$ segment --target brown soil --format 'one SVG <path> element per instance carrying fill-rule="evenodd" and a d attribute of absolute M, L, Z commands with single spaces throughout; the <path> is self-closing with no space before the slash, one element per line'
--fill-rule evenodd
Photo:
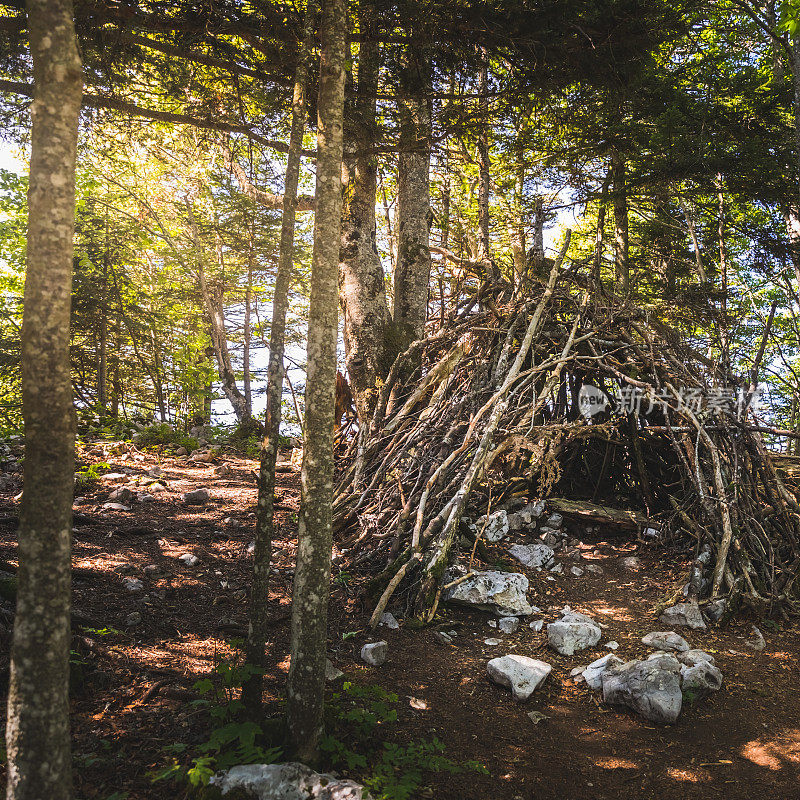
<path fill-rule="evenodd" d="M 795 798 L 800 770 L 800 627 L 797 623 L 761 624 L 767 650 L 756 653 L 745 646 L 752 621 L 738 621 L 723 631 L 682 632 L 692 645 L 713 652 L 725 679 L 721 692 L 684 710 L 677 724 L 659 728 L 625 711 L 601 705 L 598 694 L 568 677 L 571 669 L 609 652 L 601 645 L 615 639 L 623 659 L 645 654 L 640 637 L 660 627 L 651 613 L 687 565 L 658 549 L 610 539 L 585 545 L 583 557 L 604 567 L 603 576 L 558 577 L 552 582 L 532 572 L 530 601 L 545 610 L 546 621 L 565 603 L 607 625 L 600 647 L 566 658 L 547 648 L 545 633 L 535 633 L 525 623 L 510 637 L 488 626 L 488 615 L 457 608 L 443 608 L 437 627 L 458 632 L 452 646 L 437 643 L 432 629 L 377 632 L 390 643 L 389 660 L 379 669 L 360 664 L 357 653 L 369 637 L 363 627 L 371 609 L 360 603 L 344 558 L 334 568 L 329 648 L 333 662 L 355 681 L 378 684 L 397 693 L 402 703 L 397 736 L 408 741 L 439 736 L 453 760 L 475 759 L 487 766 L 490 774 L 431 774 L 425 796 L 445 800 L 569 798 L 588 800 L 607 798 Z M 170 762 L 164 748 L 176 742 L 194 745 L 208 738 L 206 715 L 192 704 L 194 682 L 211 671 L 215 658 L 233 652 L 227 642 L 245 632 L 248 583 L 255 497 L 254 461 L 225 457 L 234 474 L 214 478 L 213 467 L 161 458 L 167 488 L 150 504 L 135 504 L 129 513 L 102 509 L 110 488 L 99 483 L 76 508 L 87 520 L 76 527 L 74 607 L 80 621 L 90 629 L 114 628 L 124 633 L 105 635 L 82 630 L 73 645 L 87 665 L 72 706 L 77 798 L 161 799 L 183 796 L 184 790 L 166 782 L 153 784 L 148 774 Z M 279 534 L 272 591 L 274 626 L 268 689 L 272 707 L 278 702 L 288 664 L 288 626 L 298 490 L 297 475 L 280 473 Z M 488 682 L 486 660 L 508 652 L 534 656 L 554 665 L 546 684 L 525 704 L 514 703 L 507 691 Z M 12 496 L 0 494 L 0 559 L 16 564 Z M 132 470 L 131 480 L 156 465 L 155 457 L 108 457 L 113 470 Z M 183 506 L 180 493 L 202 485 L 210 489 L 212 501 L 203 507 Z M 6 675 L 10 633 L 0 620 L 0 665 Z M 639 572 L 623 570 L 617 558 L 635 552 L 643 561 Z M 145 590 L 132 594 L 123 587 L 123 576 L 140 577 Z M 177 558 L 188 551 L 201 561 L 191 568 Z M 126 616 L 137 610 L 143 623 L 126 628 Z M 527 716 L 535 709 L 548 717 L 536 725 Z M 484 645 L 487 636 L 503 639 L 498 647 Z M 150 564 L 160 568 L 155 577 L 143 569 Z"/>

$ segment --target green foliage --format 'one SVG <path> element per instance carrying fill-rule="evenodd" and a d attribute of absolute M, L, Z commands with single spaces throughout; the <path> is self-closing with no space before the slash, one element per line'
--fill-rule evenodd
<path fill-rule="evenodd" d="M 389 728 L 398 722 L 397 706 L 399 699 L 397 695 L 378 686 L 359 686 L 350 682 L 344 682 L 341 692 L 334 693 L 326 707 L 326 723 L 329 733 L 322 739 L 321 748 L 332 768 L 344 768 L 350 774 L 358 774 L 366 787 L 377 800 L 407 800 L 415 795 L 423 784 L 426 773 L 437 772 L 459 773 L 470 771 L 488 774 L 486 768 L 473 760 L 459 764 L 444 756 L 445 745 L 438 739 L 401 744 L 387 740 Z"/>
<path fill-rule="evenodd" d="M 90 487 L 94 484 L 99 481 L 103 473 L 111 469 L 110 464 L 103 462 L 98 462 L 86 466 L 77 471 L 75 477 L 75 481 L 76 489 L 83 490 Z"/>
<path fill-rule="evenodd" d="M 192 702 L 195 707 L 207 710 L 212 727 L 208 740 L 193 749 L 190 764 L 184 766 L 176 759 L 167 767 L 151 776 L 154 782 L 165 780 L 174 780 L 187 782 L 194 787 L 206 786 L 215 772 L 240 764 L 265 763 L 275 763 L 281 756 L 281 747 L 263 747 L 263 730 L 259 724 L 241 720 L 243 705 L 240 698 L 241 685 L 254 675 L 263 674 L 262 670 L 244 662 L 240 655 L 229 659 L 219 659 L 215 665 L 212 675 L 197 682 L 193 688 L 203 697 Z M 185 753 L 189 748 L 181 742 L 164 748 L 166 752 Z"/>
<path fill-rule="evenodd" d="M 197 439 L 175 430 L 169 425 L 165 423 L 152 425 L 137 433 L 135 439 L 137 446 L 141 448 L 154 447 L 161 447 L 169 445 L 176 447 L 183 447 L 190 452 L 198 448 L 199 444 Z"/>

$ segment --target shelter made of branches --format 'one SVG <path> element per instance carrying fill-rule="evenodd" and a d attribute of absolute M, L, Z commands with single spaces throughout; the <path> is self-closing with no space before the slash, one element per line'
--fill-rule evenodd
<path fill-rule="evenodd" d="M 800 563 L 800 506 L 762 437 L 771 430 L 757 423 L 748 405 L 755 387 L 683 342 L 673 330 L 630 303 L 581 286 L 559 269 L 563 256 L 553 268 L 548 283 L 530 286 L 527 299 L 497 304 L 455 320 L 399 356 L 380 392 L 374 417 L 343 460 L 334 508 L 335 532 L 340 545 L 349 549 L 353 564 L 376 575 L 374 624 L 398 589 L 414 615 L 424 622 L 433 618 L 441 596 L 444 572 L 465 530 L 462 519 L 492 502 L 495 508 L 516 493 L 538 500 L 556 494 L 638 511 L 665 537 L 681 537 L 698 552 L 711 546 L 713 569 L 706 596 L 728 596 L 763 612 L 797 603 L 796 577 Z M 586 414 L 586 397 L 604 398 L 599 413 Z"/>

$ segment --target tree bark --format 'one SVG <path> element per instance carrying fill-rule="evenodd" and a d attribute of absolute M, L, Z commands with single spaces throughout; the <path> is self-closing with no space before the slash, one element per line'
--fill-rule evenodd
<path fill-rule="evenodd" d="M 264 431 L 259 472 L 253 574 L 250 596 L 248 635 L 246 645 L 247 662 L 261 669 L 265 664 L 265 648 L 268 632 L 269 577 L 271 570 L 271 554 L 274 531 L 274 507 L 275 467 L 277 458 L 281 417 L 281 405 L 285 372 L 284 361 L 286 320 L 289 290 L 292 274 L 297 198 L 307 104 L 306 89 L 313 52 L 315 24 L 318 6 L 317 0 L 309 0 L 306 10 L 303 36 L 295 72 L 291 125 L 284 190 L 280 246 L 273 298 Z M 252 718 L 261 711 L 263 676 L 256 674 L 243 685 L 242 698 Z"/>
<path fill-rule="evenodd" d="M 482 47 L 481 54 L 481 67 L 479 72 L 478 85 L 480 125 L 478 141 L 479 169 L 478 213 L 479 225 L 478 260 L 484 260 L 488 262 L 491 257 L 490 246 L 490 226 L 489 213 L 490 191 L 490 169 L 488 103 L 488 67 L 486 50 Z"/>
<path fill-rule="evenodd" d="M 22 393 L 25 428 L 25 482 L 18 535 L 19 564 L 16 615 L 12 642 L 6 736 L 8 766 L 7 797 L 11 800 L 68 800 L 72 794 L 68 691 L 70 628 L 71 527 L 74 473 L 75 422 L 70 379 L 69 338 L 75 199 L 75 167 L 82 78 L 70 0 L 27 0 L 28 22 L 35 84 L 28 207 L 27 257 L 22 334 Z"/>
<path fill-rule="evenodd" d="M 410 44 L 400 78 L 399 101 L 400 131 L 400 151 L 398 165 L 397 225 L 398 249 L 394 278 L 392 313 L 396 335 L 395 352 L 403 352 L 413 340 L 423 337 L 427 311 L 427 296 L 431 265 L 429 245 L 430 207 L 430 184 L 429 175 L 431 144 L 431 115 L 429 100 L 431 79 L 429 63 L 418 48 Z"/>
<path fill-rule="evenodd" d="M 521 284 L 524 280 L 527 272 L 526 237 L 524 219 L 525 154 L 521 131 L 517 136 L 515 151 L 515 175 L 514 198 L 513 206 L 515 217 L 511 222 L 510 237 L 516 280 Z M 540 230 L 539 224 L 544 225 L 541 212 L 542 204 L 541 198 L 537 198 L 537 211 L 534 222 L 535 233 L 534 240 L 538 246 Z M 542 259 L 543 257 L 543 236 L 542 238 Z"/>
<path fill-rule="evenodd" d="M 599 200 L 594 256 L 593 271 L 594 280 L 599 287 L 601 285 L 602 277 L 601 272 L 604 248 L 605 232 L 605 221 L 609 187 L 613 176 L 613 165 L 610 165 L 601 188 L 601 194 Z"/>
<path fill-rule="evenodd" d="M 628 223 L 628 210 L 625 162 L 620 153 L 614 149 L 612 156 L 612 178 L 613 208 L 615 227 L 614 250 L 616 290 L 623 294 L 628 293 L 630 280 L 629 274 L 629 246 Z"/>
<path fill-rule="evenodd" d="M 335 398 L 339 252 L 341 229 L 341 192 L 342 138 L 347 20 L 346 0 L 326 0 L 323 4 L 318 112 L 316 197 L 317 211 L 315 218 L 308 337 L 304 454 L 301 475 L 301 505 L 298 530 L 298 546 L 292 605 L 291 656 L 287 692 L 287 721 L 290 748 L 299 760 L 308 761 L 315 759 L 322 730 L 332 533 L 334 406 Z"/>
<path fill-rule="evenodd" d="M 239 423 L 247 420 L 247 404 L 244 396 L 238 388 L 228 346 L 222 291 L 209 286 L 205 272 L 205 263 L 206 257 L 192 209 L 188 205 L 188 210 L 195 252 L 196 270 L 199 286 L 208 318 L 210 329 L 210 337 L 217 365 L 222 391 L 230 403 Z M 221 245 L 218 241 L 218 255 L 222 266 L 222 256 Z"/>
<path fill-rule="evenodd" d="M 251 318 L 253 287 L 253 261 L 254 233 L 252 220 L 247 214 L 248 258 L 245 293 L 245 302 L 243 326 L 243 389 L 248 418 L 252 418 L 252 387 L 250 363 L 251 337 Z"/>
<path fill-rule="evenodd" d="M 364 40 L 359 48 L 357 90 L 351 122 L 345 130 L 345 148 L 356 155 L 349 158 L 345 154 L 345 169 L 348 179 L 344 194 L 339 272 L 339 294 L 343 320 L 343 333 L 347 370 L 360 425 L 367 428 L 377 399 L 377 379 L 385 377 L 390 366 L 387 355 L 387 337 L 391 323 L 387 303 L 384 272 L 376 244 L 376 223 L 375 212 L 378 158 L 373 152 L 377 134 L 376 104 L 379 70 L 378 47 L 375 37 L 375 4 L 367 2 L 361 5 L 360 26 Z"/>

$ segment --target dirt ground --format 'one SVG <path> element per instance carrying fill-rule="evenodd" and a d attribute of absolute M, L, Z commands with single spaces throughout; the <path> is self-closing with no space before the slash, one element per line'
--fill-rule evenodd
<path fill-rule="evenodd" d="M 437 627 L 419 631 L 378 629 L 389 644 L 389 660 L 376 669 L 359 662 L 360 647 L 372 638 L 363 630 L 371 608 L 361 605 L 345 556 L 334 567 L 329 646 L 331 661 L 356 682 L 377 684 L 399 694 L 402 707 L 397 735 L 410 741 L 439 736 L 453 761 L 474 759 L 486 765 L 490 774 L 430 774 L 424 796 L 445 800 L 570 798 L 576 800 L 615 798 L 798 798 L 800 751 L 800 627 L 797 622 L 759 623 L 768 645 L 762 653 L 745 647 L 753 620 L 740 620 L 723 630 L 681 632 L 691 645 L 713 653 L 725 679 L 718 694 L 685 709 L 675 726 L 657 727 L 624 710 L 602 706 L 598 694 L 568 677 L 571 669 L 606 654 L 605 642 L 619 641 L 618 655 L 627 659 L 647 653 L 640 637 L 660 627 L 651 612 L 687 564 L 656 546 L 610 538 L 584 543 L 584 560 L 602 565 L 604 575 L 558 576 L 553 582 L 532 571 L 529 601 L 543 609 L 546 622 L 566 603 L 605 625 L 599 647 L 563 658 L 546 647 L 546 636 L 523 623 L 515 634 L 505 635 L 488 626 L 488 614 L 444 607 Z M 228 641 L 244 635 L 255 500 L 254 461 L 226 456 L 212 465 L 188 465 L 182 460 L 136 455 L 97 457 L 128 477 L 98 483 L 77 502 L 74 552 L 75 659 L 82 662 L 83 684 L 77 686 L 72 704 L 76 797 L 157 800 L 184 796 L 184 788 L 165 782 L 153 784 L 149 774 L 169 763 L 168 746 L 178 741 L 191 745 L 208 737 L 204 714 L 193 705 L 193 683 L 210 672 L 217 657 L 231 653 Z M 288 627 L 299 483 L 294 473 L 280 473 L 275 571 L 271 595 L 274 637 L 270 645 L 269 700 L 276 706 L 288 666 Z M 489 682 L 485 662 L 509 651 L 542 659 L 554 665 L 550 677 L 526 704 L 513 703 L 509 692 Z M 134 503 L 130 512 L 102 508 L 112 487 L 131 486 L 160 463 L 164 487 L 150 503 Z M 10 492 L 0 496 L 0 560 L 16 565 L 14 503 Z M 10 607 L 6 602 L 6 623 L 0 622 L 0 667 L 7 682 Z M 212 499 L 204 506 L 183 506 L 181 493 L 199 487 L 208 487 Z M 643 563 L 638 571 L 623 570 L 618 558 L 636 553 Z M 451 645 L 440 645 L 433 636 L 436 629 L 458 632 Z M 131 593 L 123 579 L 140 578 L 144 588 Z M 547 717 L 536 725 L 527 715 L 534 709 Z M 193 567 L 179 560 L 186 552 L 199 558 Z M 214 476 L 214 466 L 229 465 L 229 475 Z M 142 614 L 139 625 L 126 624 L 133 611 Z M 483 644 L 487 636 L 503 639 L 498 647 Z"/>

